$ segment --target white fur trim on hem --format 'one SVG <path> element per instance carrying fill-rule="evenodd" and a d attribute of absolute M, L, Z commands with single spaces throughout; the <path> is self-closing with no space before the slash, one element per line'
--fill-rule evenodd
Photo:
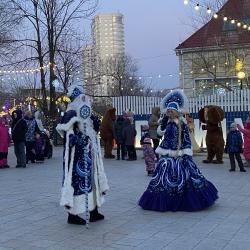
<path fill-rule="evenodd" d="M 155 152 L 158 154 L 163 155 L 169 155 L 171 157 L 176 157 L 186 155 L 192 156 L 193 155 L 193 151 L 192 148 L 188 148 L 181 150 L 176 150 L 164 149 L 159 146 L 159 148 L 158 146 Z"/>

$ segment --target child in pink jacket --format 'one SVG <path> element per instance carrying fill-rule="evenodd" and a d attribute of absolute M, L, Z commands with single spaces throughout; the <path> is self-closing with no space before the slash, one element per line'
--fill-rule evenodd
<path fill-rule="evenodd" d="M 0 117 L 0 168 L 9 168 L 9 167 L 7 163 L 8 148 L 10 144 L 10 138 L 8 130 L 8 127 L 6 125 L 6 121 L 5 117 Z"/>
<path fill-rule="evenodd" d="M 237 128 L 243 133 L 244 143 L 244 147 L 243 154 L 246 161 L 245 166 L 246 167 L 250 167 L 250 120 L 247 120 L 245 127 L 246 128 L 242 128 L 239 124 L 237 124 Z"/>

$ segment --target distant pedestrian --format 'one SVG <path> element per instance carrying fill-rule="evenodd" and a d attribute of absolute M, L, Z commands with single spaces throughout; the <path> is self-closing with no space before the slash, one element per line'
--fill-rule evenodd
<path fill-rule="evenodd" d="M 26 134 L 26 163 L 28 164 L 30 160 L 33 163 L 35 163 L 35 153 L 36 141 L 35 134 L 40 131 L 38 127 L 37 123 L 31 111 L 27 111 L 25 114 L 24 120 L 25 120 L 27 124 L 28 130 Z"/>
<path fill-rule="evenodd" d="M 4 117 L 0 117 L 0 169 L 3 168 L 9 168 L 9 166 L 7 162 L 8 150 L 8 148 L 10 144 L 10 138 L 7 125 L 6 122 L 6 118 Z"/>
<path fill-rule="evenodd" d="M 25 168 L 26 166 L 25 144 L 26 136 L 28 129 L 27 123 L 25 121 L 22 117 L 22 111 L 20 110 L 14 110 L 12 114 L 12 139 L 14 143 L 14 149 L 17 160 L 17 163 L 16 168 Z"/>
<path fill-rule="evenodd" d="M 147 125 L 142 125 L 141 129 L 142 131 L 142 135 L 141 140 L 140 142 L 143 147 L 143 151 L 146 167 L 146 169 L 148 176 L 153 176 L 155 168 L 155 163 L 156 157 L 151 141 L 152 141 L 149 135 L 149 126 Z"/>
<path fill-rule="evenodd" d="M 121 116 L 119 116 L 115 122 L 114 127 L 114 135 L 117 146 L 117 160 L 120 160 L 120 155 L 123 161 L 124 160 L 125 160 L 126 155 L 126 151 L 125 140 L 123 137 L 123 131 L 125 119 Z"/>
<path fill-rule="evenodd" d="M 243 132 L 244 146 L 243 153 L 246 163 L 245 162 L 245 167 L 250 167 L 250 120 L 248 120 L 247 119 L 245 128 L 243 128 L 238 124 L 237 123 L 237 128 L 239 129 L 242 134 Z"/>
<path fill-rule="evenodd" d="M 230 130 L 227 136 L 226 144 L 225 148 L 225 152 L 229 154 L 231 168 L 230 168 L 229 172 L 235 171 L 236 166 L 235 163 L 235 157 L 236 159 L 241 172 L 246 172 L 246 170 L 244 168 L 242 160 L 240 155 L 243 151 L 242 146 L 243 142 L 241 134 L 237 129 L 237 127 L 235 123 L 232 123 L 230 126 Z"/>
<path fill-rule="evenodd" d="M 130 119 L 125 119 L 123 131 L 123 138 L 125 139 L 125 143 L 128 153 L 128 161 L 132 161 L 137 160 L 136 152 L 134 144 L 135 142 L 136 131 L 134 127 L 131 123 Z"/>

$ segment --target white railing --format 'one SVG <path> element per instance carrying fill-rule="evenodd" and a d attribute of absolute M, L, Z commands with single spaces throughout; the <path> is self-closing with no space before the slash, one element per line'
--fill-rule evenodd
<path fill-rule="evenodd" d="M 203 107 L 207 105 L 217 105 L 221 107 L 225 112 L 246 111 L 250 111 L 250 89 L 245 89 L 243 90 L 235 90 L 230 92 L 226 92 L 224 95 L 220 95 L 216 94 L 217 95 L 203 96 L 198 96 L 194 98 L 189 98 L 189 113 L 196 113 Z M 132 96 L 124 96 L 120 97 L 112 97 L 113 106 L 117 109 L 117 114 L 121 115 L 123 111 L 128 110 L 133 111 L 135 115 L 152 114 L 152 108 L 160 105 L 162 97 L 154 97 Z"/>

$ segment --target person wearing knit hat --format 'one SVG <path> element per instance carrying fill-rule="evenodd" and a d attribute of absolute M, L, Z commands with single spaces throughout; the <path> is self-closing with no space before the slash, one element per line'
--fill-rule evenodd
<path fill-rule="evenodd" d="M 153 176 L 146 190 L 141 197 L 139 201 L 139 204 L 143 209 L 163 212 L 168 211 L 195 211 L 207 208 L 214 204 L 215 201 L 218 197 L 216 187 L 202 175 L 192 158 L 192 154 L 193 152 L 188 128 L 185 120 L 183 116 L 188 110 L 188 104 L 187 99 L 182 90 L 175 90 L 166 95 L 163 99 L 161 105 L 162 119 L 159 121 L 158 134 L 164 137 L 156 151 L 161 156 L 157 164 Z"/>
<path fill-rule="evenodd" d="M 230 126 L 230 130 L 227 136 L 225 149 L 225 153 L 227 153 L 229 154 L 230 164 L 231 168 L 229 170 L 230 172 L 234 172 L 236 168 L 235 162 L 235 158 L 236 159 L 241 172 L 246 172 L 240 155 L 243 151 L 242 147 L 243 143 L 242 137 L 240 131 L 238 131 L 236 123 L 231 123 Z"/>
<path fill-rule="evenodd" d="M 140 142 L 143 148 L 143 152 L 146 166 L 146 169 L 148 176 L 153 176 L 155 168 L 155 164 L 156 156 L 154 150 L 152 146 L 152 139 L 150 138 L 149 131 L 149 125 L 143 125 L 141 126 L 142 136 Z"/>

